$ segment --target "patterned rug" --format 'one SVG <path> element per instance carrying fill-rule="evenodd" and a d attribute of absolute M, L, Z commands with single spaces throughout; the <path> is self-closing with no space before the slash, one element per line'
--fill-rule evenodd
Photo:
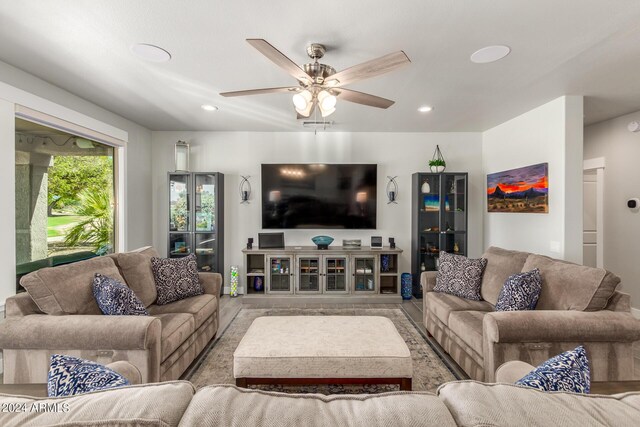
<path fill-rule="evenodd" d="M 197 388 L 214 384 L 235 384 L 233 373 L 233 353 L 254 319 L 261 316 L 342 315 L 355 315 L 382 316 L 391 319 L 410 350 L 413 361 L 413 390 L 434 392 L 438 386 L 446 382 L 456 380 L 456 378 L 430 346 L 423 335 L 412 323 L 401 309 L 333 309 L 276 308 L 272 309 L 242 309 L 223 333 L 211 343 L 198 362 L 186 374 L 184 379 L 191 381 Z M 352 394 L 356 393 L 376 393 L 399 390 L 398 385 L 335 385 L 295 386 L 269 385 L 250 386 L 257 389 L 293 393 Z"/>

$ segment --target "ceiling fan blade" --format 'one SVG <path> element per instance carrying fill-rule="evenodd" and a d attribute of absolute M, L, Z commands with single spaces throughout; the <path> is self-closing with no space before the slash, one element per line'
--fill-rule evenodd
<path fill-rule="evenodd" d="M 393 105 L 395 101 L 357 91 L 340 88 L 335 90 L 337 93 L 338 99 L 360 104 L 384 109 L 388 108 Z"/>
<path fill-rule="evenodd" d="M 267 94 L 272 93 L 292 93 L 297 91 L 300 87 L 279 87 L 275 88 L 269 88 L 248 90 L 225 92 L 219 94 L 222 96 L 227 97 L 231 97 L 251 95 Z"/>
<path fill-rule="evenodd" d="M 270 60 L 295 78 L 299 81 L 307 83 L 311 82 L 312 78 L 306 73 L 295 63 L 281 52 L 265 40 L 263 39 L 247 39 L 246 41 Z"/>
<path fill-rule="evenodd" d="M 399 51 L 351 67 L 337 73 L 327 78 L 325 84 L 331 86 L 333 81 L 337 81 L 336 86 L 342 86 L 362 80 L 380 75 L 394 70 L 411 62 L 407 56 L 403 51 Z"/>

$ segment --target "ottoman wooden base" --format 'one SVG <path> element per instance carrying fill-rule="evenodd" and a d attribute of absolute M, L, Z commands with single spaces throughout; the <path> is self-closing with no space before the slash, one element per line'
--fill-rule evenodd
<path fill-rule="evenodd" d="M 246 388 L 250 385 L 289 385 L 293 386 L 325 384 L 354 384 L 358 385 L 363 384 L 395 384 L 399 385 L 401 391 L 412 391 L 412 378 L 236 378 L 236 386 Z"/>

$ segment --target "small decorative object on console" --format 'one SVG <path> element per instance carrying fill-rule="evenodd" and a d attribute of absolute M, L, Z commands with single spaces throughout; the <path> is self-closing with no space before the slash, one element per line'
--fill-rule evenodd
<path fill-rule="evenodd" d="M 255 276 L 253 282 L 254 290 L 258 292 L 262 291 L 263 289 L 263 277 L 259 276 Z"/>
<path fill-rule="evenodd" d="M 247 249 L 252 249 L 253 247 L 253 243 L 254 239 L 252 238 L 248 238 L 247 245 Z"/>
<path fill-rule="evenodd" d="M 374 249 L 382 249 L 383 245 L 382 244 L 382 237 L 380 236 L 372 236 L 371 239 L 371 248 Z"/>
<path fill-rule="evenodd" d="M 320 250 L 324 250 L 328 249 L 328 247 L 334 240 L 332 237 L 323 235 L 319 235 L 312 238 L 313 243 L 316 244 L 318 249 Z"/>
<path fill-rule="evenodd" d="M 390 255 L 386 254 L 384 254 L 380 256 L 381 267 L 381 271 L 384 272 L 389 272 L 390 268 Z"/>
<path fill-rule="evenodd" d="M 345 249 L 360 249 L 361 247 L 361 240 L 359 239 L 344 239 L 343 242 L 342 247 Z"/>
<path fill-rule="evenodd" d="M 395 249 L 396 248 L 395 239 L 393 237 L 389 237 L 389 246 L 391 249 Z"/>
<path fill-rule="evenodd" d="M 237 297 L 238 295 L 237 289 L 238 285 L 239 278 L 238 277 L 238 266 L 233 265 L 230 269 L 231 273 L 230 282 L 230 296 L 233 297 Z"/>
<path fill-rule="evenodd" d="M 590 368 L 585 348 L 581 345 L 572 350 L 564 352 L 544 362 L 524 377 L 516 382 L 515 384 L 538 389 L 544 391 L 560 391 L 589 394 L 590 390 Z"/>

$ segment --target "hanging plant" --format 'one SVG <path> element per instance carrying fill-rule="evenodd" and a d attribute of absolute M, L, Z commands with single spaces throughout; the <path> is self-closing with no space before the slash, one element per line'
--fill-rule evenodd
<path fill-rule="evenodd" d="M 428 163 L 432 173 L 440 173 L 444 171 L 446 167 L 446 163 L 444 158 L 440 150 L 438 145 L 437 145 L 432 158 Z"/>

